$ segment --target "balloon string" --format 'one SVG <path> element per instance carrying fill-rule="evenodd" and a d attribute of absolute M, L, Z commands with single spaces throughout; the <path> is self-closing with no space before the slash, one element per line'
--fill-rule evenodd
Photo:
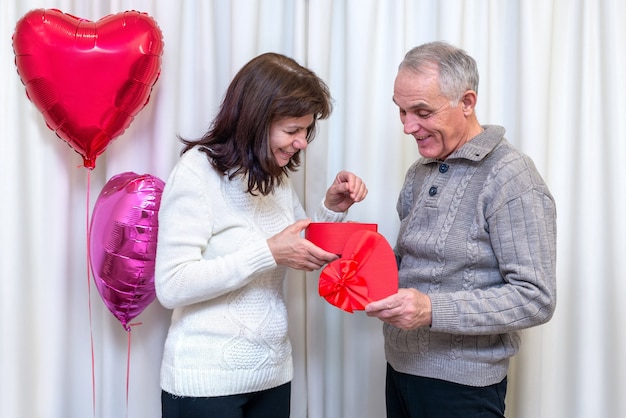
<path fill-rule="evenodd" d="M 90 254 L 90 189 L 91 171 L 87 169 L 86 218 L 86 226 L 87 270 L 87 280 L 88 302 L 90 337 L 91 355 L 92 388 L 92 405 L 94 418 L 96 415 L 96 393 L 95 370 L 95 359 L 94 350 L 93 329 L 91 294 L 91 272 L 90 267 L 91 265 Z"/>
<path fill-rule="evenodd" d="M 127 358 L 126 381 L 126 418 L 128 418 L 129 393 L 130 372 L 131 350 L 131 329 L 130 327 L 143 324 L 140 322 L 138 323 L 128 324 L 127 332 L 128 336 L 127 343 Z"/>
<path fill-rule="evenodd" d="M 129 393 L 130 368 L 130 364 L 131 342 L 131 332 L 129 329 L 127 333 L 128 334 L 127 349 L 127 359 L 126 382 L 126 418 L 128 418 Z"/>

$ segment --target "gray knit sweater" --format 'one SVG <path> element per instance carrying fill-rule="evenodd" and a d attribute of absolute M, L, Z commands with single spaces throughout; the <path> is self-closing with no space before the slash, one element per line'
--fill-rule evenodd
<path fill-rule="evenodd" d="M 491 125 L 444 161 L 420 159 L 409 168 L 397 205 L 401 223 L 396 249 L 399 262 L 399 285 L 403 288 L 415 288 L 429 295 L 432 302 L 432 326 L 406 331 L 384 324 L 386 359 L 399 372 L 440 379 L 472 386 L 487 386 L 501 381 L 507 375 L 509 359 L 518 352 L 520 341 L 519 331 L 548 321 L 554 312 L 556 299 L 556 212 L 554 200 L 530 158 L 513 148 L 504 138 L 504 128 Z"/>

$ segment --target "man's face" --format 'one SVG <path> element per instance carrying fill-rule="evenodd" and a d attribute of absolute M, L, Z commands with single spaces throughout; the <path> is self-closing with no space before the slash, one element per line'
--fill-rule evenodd
<path fill-rule="evenodd" d="M 437 68 L 433 66 L 419 73 L 406 69 L 399 70 L 394 85 L 393 101 L 399 108 L 401 121 L 404 126 L 404 132 L 413 136 L 416 140 L 419 152 L 423 157 L 432 158 L 443 160 L 469 140 L 468 133 L 468 123 L 464 115 L 462 103 L 456 103 L 453 108 L 448 98 L 442 95 L 439 88 Z"/>

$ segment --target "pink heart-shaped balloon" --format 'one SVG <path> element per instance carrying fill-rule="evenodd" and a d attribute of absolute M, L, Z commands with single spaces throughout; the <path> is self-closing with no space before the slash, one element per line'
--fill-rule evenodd
<path fill-rule="evenodd" d="M 84 166 L 93 170 L 97 156 L 103 153 L 110 142 L 124 132 L 135 116 L 148 102 L 153 86 L 159 77 L 163 45 L 162 34 L 155 21 L 145 13 L 130 11 L 107 16 L 95 22 L 75 17 L 55 9 L 37 9 L 28 13 L 18 22 L 12 39 L 17 71 L 25 87 L 27 96 L 42 114 L 48 127 L 83 157 Z"/>
<path fill-rule="evenodd" d="M 111 178 L 104 186 L 95 204 L 89 234 L 90 246 L 89 250 L 91 266 L 96 286 L 106 306 L 121 323 L 126 330 L 130 330 L 129 322 L 142 312 L 155 298 L 154 275 L 158 228 L 158 214 L 164 182 L 158 178 L 148 174 L 141 175 L 131 172 L 125 172 Z"/>

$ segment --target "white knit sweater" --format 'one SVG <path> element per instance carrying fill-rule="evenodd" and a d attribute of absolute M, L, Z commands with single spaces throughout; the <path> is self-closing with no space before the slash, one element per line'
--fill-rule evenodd
<path fill-rule="evenodd" d="M 278 386 L 291 380 L 293 371 L 290 342 L 287 333 L 287 315 L 282 290 L 286 267 L 276 265 L 266 240 L 306 215 L 289 181 L 268 196 L 246 194 L 247 179 L 241 177 L 230 181 L 210 165 L 205 154 L 194 148 L 183 155 L 167 181 L 160 205 L 158 243 L 156 259 L 155 286 L 158 299 L 163 306 L 173 310 L 171 323 L 165 344 L 161 370 L 161 388 L 174 395 L 199 397 L 228 395 L 262 390 Z M 321 205 L 313 220 L 329 222 L 343 220 L 345 213 L 332 212 Z"/>

